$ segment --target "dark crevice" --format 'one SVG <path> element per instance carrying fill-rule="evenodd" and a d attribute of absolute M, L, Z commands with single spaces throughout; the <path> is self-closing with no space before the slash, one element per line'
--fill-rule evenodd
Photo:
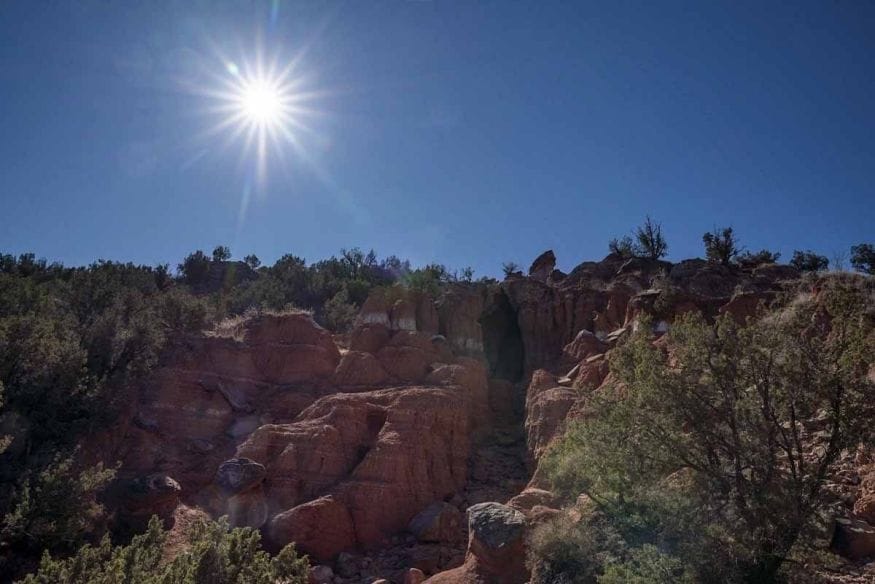
<path fill-rule="evenodd" d="M 511 305 L 509 300 L 502 290 L 492 295 L 489 303 L 480 319 L 484 343 L 484 350 L 489 366 L 489 377 L 516 382 L 522 378 L 524 371 L 524 348 L 516 312 Z"/>

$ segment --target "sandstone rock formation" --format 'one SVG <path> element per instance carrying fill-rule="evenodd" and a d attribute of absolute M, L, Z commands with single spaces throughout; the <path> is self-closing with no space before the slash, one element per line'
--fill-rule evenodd
<path fill-rule="evenodd" d="M 117 508 L 134 523 L 153 511 L 167 518 L 179 501 L 231 518 L 231 523 L 261 528 L 269 544 L 277 547 L 292 542 L 322 565 L 313 570 L 314 581 L 330 581 L 349 571 L 349 581 L 371 583 L 379 577 L 414 582 L 429 574 L 429 582 L 525 582 L 525 528 L 555 516 L 558 503 L 540 480 L 537 463 L 570 421 L 585 412 L 588 396 L 610 380 L 608 363 L 612 349 L 648 315 L 663 333 L 678 315 L 695 310 L 710 319 L 724 312 L 742 321 L 777 296 L 798 273 L 777 266 L 738 271 L 697 260 L 676 263 L 609 256 L 600 262 L 584 262 L 566 275 L 555 269 L 556 256 L 548 251 L 534 262 L 527 277 L 517 274 L 490 289 L 461 283 L 449 285 L 439 298 L 398 288 L 377 290 L 369 297 L 342 348 L 306 314 L 259 315 L 224 333 L 179 340 L 157 371 L 137 389 L 122 423 L 101 442 L 101 458 L 122 460 Z M 833 547 L 853 556 L 868 550 L 864 527 L 875 520 L 875 473 L 862 473 L 853 501 L 854 523 L 838 523 Z"/>

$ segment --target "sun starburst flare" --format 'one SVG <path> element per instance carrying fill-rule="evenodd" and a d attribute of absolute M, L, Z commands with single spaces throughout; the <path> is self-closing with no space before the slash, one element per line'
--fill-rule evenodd
<path fill-rule="evenodd" d="M 295 60 L 280 68 L 275 60 L 270 66 L 264 63 L 259 52 L 253 64 L 242 60 L 240 64 L 225 59 L 223 73 L 217 76 L 218 87 L 207 92 L 214 105 L 210 110 L 220 119 L 210 130 L 211 137 L 224 134 L 228 143 L 242 140 L 245 158 L 253 157 L 257 178 L 261 180 L 265 177 L 268 158 L 274 156 L 282 158 L 288 146 L 299 153 L 301 149 L 300 136 L 311 131 L 304 123 L 305 118 L 314 112 L 306 107 L 306 103 L 314 94 L 304 91 L 304 79 L 296 74 Z"/>

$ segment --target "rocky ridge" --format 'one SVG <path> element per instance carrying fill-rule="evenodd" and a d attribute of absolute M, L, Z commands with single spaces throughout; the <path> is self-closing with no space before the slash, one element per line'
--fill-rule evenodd
<path fill-rule="evenodd" d="M 742 321 L 796 283 L 800 275 L 788 266 L 766 265 L 744 271 L 693 260 L 675 263 L 609 256 L 600 262 L 585 262 L 567 274 L 555 269 L 555 254 L 547 251 L 534 262 L 527 277 L 516 273 L 494 288 L 453 283 L 438 297 L 392 288 L 370 295 L 351 334 L 333 337 L 304 313 L 256 316 L 227 334 L 186 338 L 139 388 L 121 422 L 96 440 L 89 454 L 104 460 L 122 460 L 119 480 L 111 496 L 120 518 L 135 528 L 154 512 L 171 524 L 178 504 L 229 517 L 233 524 L 260 528 L 271 547 L 293 542 L 312 558 L 314 582 L 417 582 L 431 575 L 428 582 L 526 582 L 525 535 L 528 528 L 559 513 L 558 504 L 538 474 L 538 460 L 608 376 L 608 357 L 613 346 L 649 314 L 657 332 L 667 330 L 678 315 L 697 310 L 710 319 L 725 312 Z M 861 453 L 847 474 L 848 521 L 862 523 L 837 524 L 835 547 L 856 558 L 873 553 L 875 538 L 865 534 L 875 520 L 875 473 L 870 453 Z"/>

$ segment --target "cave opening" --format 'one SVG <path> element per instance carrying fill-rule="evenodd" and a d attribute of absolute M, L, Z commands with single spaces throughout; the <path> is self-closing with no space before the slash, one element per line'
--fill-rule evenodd
<path fill-rule="evenodd" d="M 522 380 L 524 370 L 524 347 L 522 337 L 517 318 L 517 315 L 504 291 L 497 291 L 491 298 L 480 319 L 484 345 L 484 350 L 488 363 L 490 377 L 515 382 Z"/>

